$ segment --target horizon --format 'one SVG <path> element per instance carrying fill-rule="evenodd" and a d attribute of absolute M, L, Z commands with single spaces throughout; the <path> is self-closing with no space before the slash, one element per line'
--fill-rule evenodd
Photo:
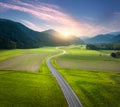
<path fill-rule="evenodd" d="M 71 2 L 66 0 L 63 2 L 51 0 L 50 1 L 44 0 L 17 0 L 0 0 L 0 18 L 8 19 L 14 21 L 19 22 L 32 29 L 36 31 L 44 31 L 49 29 L 53 29 L 65 35 L 87 36 L 95 36 L 99 34 L 103 34 L 120 31 L 120 11 L 119 4 L 120 6 L 120 1 L 110 0 L 111 1 L 106 0 L 96 1 L 98 0 L 93 0 L 93 2 L 91 2 L 87 0 L 83 0 L 75 2 Z"/>

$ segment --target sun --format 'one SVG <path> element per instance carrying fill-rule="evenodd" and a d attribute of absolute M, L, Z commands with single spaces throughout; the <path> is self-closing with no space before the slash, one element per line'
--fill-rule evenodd
<path fill-rule="evenodd" d="M 68 32 L 64 32 L 63 34 L 66 38 L 67 37 L 70 35 Z"/>

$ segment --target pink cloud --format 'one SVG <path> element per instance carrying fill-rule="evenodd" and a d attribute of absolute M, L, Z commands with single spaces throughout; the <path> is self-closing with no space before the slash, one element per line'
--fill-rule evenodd
<path fill-rule="evenodd" d="M 67 31 L 68 32 L 78 35 L 92 35 L 97 33 L 101 31 L 102 31 L 103 28 L 101 26 L 97 26 L 93 24 L 89 24 L 83 21 L 78 21 L 76 20 L 70 15 L 69 14 L 62 11 L 61 10 L 59 6 L 48 4 L 43 3 L 39 3 L 35 5 L 33 5 L 33 4 L 29 2 L 30 3 L 26 2 L 23 2 L 19 0 L 12 0 L 12 2 L 10 3 L 4 3 L 0 2 L 0 7 L 2 7 L 8 9 L 16 10 L 24 12 L 29 14 L 33 16 L 39 18 L 37 19 L 42 20 L 50 25 L 54 28 L 59 30 L 63 32 Z M 29 26 L 29 25 L 34 29 L 38 30 L 38 26 L 34 26 L 36 25 L 32 23 L 24 20 L 21 22 L 23 22 L 27 25 Z"/>
<path fill-rule="evenodd" d="M 23 19 L 19 20 L 28 27 L 34 30 L 40 31 L 43 30 L 39 27 L 41 26 L 38 26 L 35 24 L 29 21 Z"/>

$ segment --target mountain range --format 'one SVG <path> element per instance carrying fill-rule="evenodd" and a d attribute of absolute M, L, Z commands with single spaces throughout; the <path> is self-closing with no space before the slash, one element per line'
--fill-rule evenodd
<path fill-rule="evenodd" d="M 35 48 L 45 46 L 62 46 L 74 44 L 85 44 L 83 43 L 90 44 L 113 44 L 120 43 L 120 32 L 115 32 L 104 34 L 100 34 L 93 37 L 79 37 L 81 38 L 74 36 L 70 35 L 68 38 L 63 35 L 59 32 L 52 29 L 47 30 L 42 32 L 35 31 L 18 22 L 13 21 L 6 19 L 0 19 L 0 49 L 4 49 L 21 48 Z"/>
<path fill-rule="evenodd" d="M 47 30 L 42 32 L 35 31 L 29 28 L 18 22 L 13 21 L 6 19 L 0 19 L 0 49 L 4 49 L 19 48 L 35 48 L 45 46 L 59 46 L 63 45 L 78 44 L 84 43 L 81 39 L 75 36 L 70 36 L 69 38 L 65 38 L 62 34 L 52 29 Z"/>
<path fill-rule="evenodd" d="M 111 32 L 113 33 L 101 34 L 97 35 L 97 36 L 85 39 L 84 40 L 86 44 L 113 44 L 120 43 L 120 32 Z"/>

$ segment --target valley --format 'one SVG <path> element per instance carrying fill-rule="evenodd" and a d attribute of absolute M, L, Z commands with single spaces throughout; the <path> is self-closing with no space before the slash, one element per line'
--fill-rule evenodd
<path fill-rule="evenodd" d="M 119 82 L 120 84 L 120 70 L 119 66 L 120 62 L 120 59 L 115 59 L 109 56 L 109 54 L 107 54 L 111 51 L 99 51 L 87 50 L 82 46 L 70 46 L 62 49 L 66 49 L 67 54 L 64 55 L 56 58 L 53 61 L 52 59 L 52 63 L 62 75 L 70 85 L 77 95 L 82 103 L 84 107 L 119 107 L 120 105 L 118 101 L 120 100 L 120 94 L 119 96 L 120 90 Z M 101 54 L 103 55 L 103 57 L 98 55 Z"/>
<path fill-rule="evenodd" d="M 0 107 L 120 107 L 120 0 L 79 0 L 75 1 L 69 0 L 6 0 L 0 0 Z"/>
<path fill-rule="evenodd" d="M 0 75 L 0 107 L 6 107 L 10 106 L 19 107 L 30 107 L 28 106 L 43 107 L 67 107 L 67 103 L 57 82 L 50 72 L 46 65 L 45 60 L 46 57 L 48 56 L 60 52 L 53 47 L 47 47 L 43 48 L 34 49 L 18 50 L 14 50 L 8 51 L 10 50 L 4 50 L 5 55 L 5 57 L 1 51 L 0 54 L 3 58 L 4 56 L 4 61 L 0 61 L 0 68 L 1 66 Z M 11 59 L 11 57 L 8 58 L 7 55 L 9 56 L 9 54 L 14 53 L 14 51 L 20 55 L 13 54 Z M 37 66 L 37 70 L 36 68 Z"/>
<path fill-rule="evenodd" d="M 9 105 L 18 106 L 29 106 L 31 105 L 45 107 L 67 107 L 68 105 L 64 96 L 56 80 L 51 73 L 46 64 L 47 58 L 51 56 L 62 52 L 62 50 L 66 50 L 65 54 L 58 57 L 52 59 L 52 64 L 64 78 L 72 88 L 78 97 L 84 107 L 109 107 L 120 106 L 118 101 L 120 97 L 119 95 L 120 91 L 119 83 L 120 83 L 119 79 L 120 75 L 119 70 L 120 59 L 113 58 L 109 56 L 109 53 L 113 51 L 109 50 L 104 50 L 99 51 L 91 50 L 86 50 L 85 45 L 70 45 L 72 46 L 60 47 L 57 49 L 54 47 L 47 47 L 32 49 L 5 50 L 1 50 L 0 55 L 5 59 L 1 59 L 0 64 L 1 64 L 0 69 L 0 82 L 1 86 L 0 91 L 0 106 L 5 107 Z M 100 53 L 103 56 L 99 56 Z M 15 52 L 17 54 L 12 54 Z"/>

